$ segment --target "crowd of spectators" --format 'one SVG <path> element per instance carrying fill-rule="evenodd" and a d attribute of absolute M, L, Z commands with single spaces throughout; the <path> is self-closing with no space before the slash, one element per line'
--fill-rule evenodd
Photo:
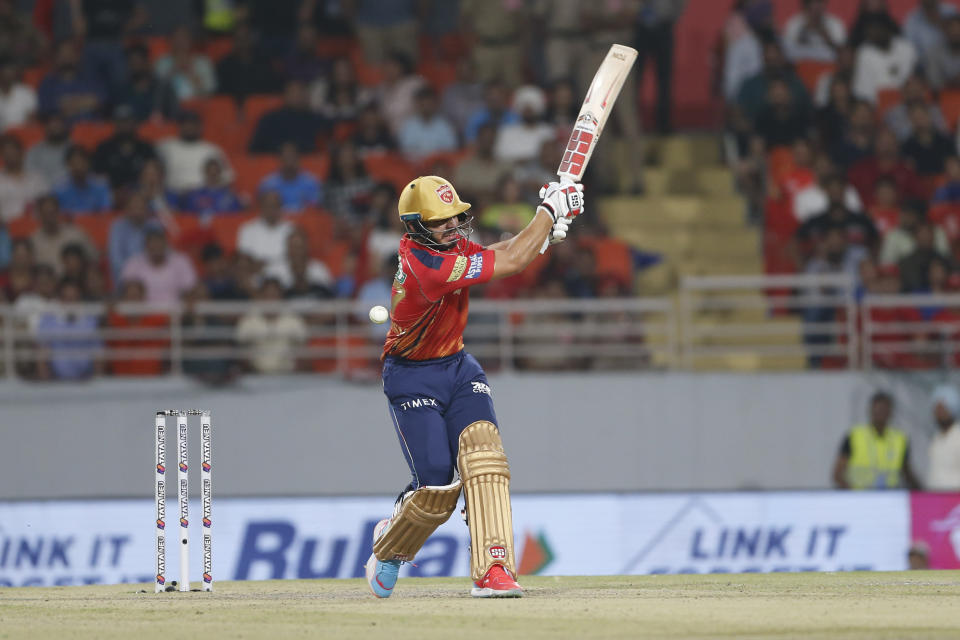
<path fill-rule="evenodd" d="M 853 20 L 847 23 L 829 12 L 827 0 L 803 0 L 798 11 L 779 30 L 773 20 L 773 3 L 768 0 L 739 0 L 723 29 L 724 53 L 721 84 L 727 105 L 726 149 L 741 189 L 749 201 L 752 220 L 763 226 L 766 269 L 771 273 L 848 273 L 860 292 L 889 293 L 951 292 L 960 290 L 960 130 L 960 6 L 940 0 L 918 0 L 901 25 L 894 19 L 886 0 L 861 0 Z M 811 309 L 806 319 L 819 322 L 836 319 L 835 309 Z M 904 313 L 935 317 L 938 310 L 900 310 Z M 875 364 L 910 366 L 902 358 Z"/>
<path fill-rule="evenodd" d="M 475 216 L 475 241 L 491 243 L 522 228 L 534 215 L 540 184 L 553 178 L 587 82 L 611 42 L 638 42 L 643 54 L 653 59 L 660 93 L 657 127 L 669 131 L 672 28 L 684 2 L 628 2 L 587 9 L 579 1 L 488 3 L 471 0 L 422 2 L 279 0 L 197 3 L 196 14 L 170 16 L 162 3 L 148 1 L 74 0 L 64 3 L 37 0 L 32 14 L 22 13 L 13 0 L 0 1 L 0 300 L 24 311 L 32 341 L 44 355 L 17 368 L 24 377 L 72 379 L 94 375 L 104 368 L 90 354 L 103 345 L 124 347 L 99 329 L 134 325 L 164 331 L 163 314 L 121 315 L 113 303 L 138 302 L 160 307 L 205 300 L 362 299 L 389 302 L 390 267 L 402 230 L 396 215 L 396 190 L 418 173 L 450 176 Z M 499 298 L 550 292 L 550 298 L 628 294 L 634 289 L 635 251 L 607 233 L 596 205 L 569 243 L 579 250 L 552 251 L 525 273 L 487 287 L 478 294 Z M 310 321 L 322 325 L 328 320 L 258 314 L 235 322 L 187 313 L 184 326 L 233 326 L 235 343 L 265 346 L 246 366 L 262 372 L 314 366 L 289 357 L 292 346 L 308 340 Z M 598 152 L 593 192 L 642 190 L 636 87 L 632 79 L 609 133 L 611 154 L 620 139 L 635 162 L 618 163 Z M 151 375 L 168 365 L 128 358 L 109 365 L 113 373 Z M 223 381 L 237 374 L 234 362 L 194 363 L 196 374 Z M 64 302 L 110 303 L 111 313 L 95 317 L 61 309 Z"/>

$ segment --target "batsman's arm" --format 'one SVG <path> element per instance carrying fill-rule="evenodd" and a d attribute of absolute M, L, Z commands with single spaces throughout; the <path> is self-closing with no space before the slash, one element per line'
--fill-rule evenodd
<path fill-rule="evenodd" d="M 514 275 L 522 271 L 537 256 L 554 223 L 553 219 L 545 207 L 541 206 L 537 210 L 535 217 L 523 230 L 511 239 L 491 245 L 487 248 L 495 251 L 495 257 L 493 279 L 503 278 Z"/>

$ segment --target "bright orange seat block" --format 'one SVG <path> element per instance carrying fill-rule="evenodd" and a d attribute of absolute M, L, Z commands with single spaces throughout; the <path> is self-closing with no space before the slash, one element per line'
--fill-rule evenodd
<path fill-rule="evenodd" d="M 178 128 L 177 124 L 171 121 L 156 121 L 150 120 L 141 124 L 138 130 L 138 134 L 147 141 L 156 142 L 162 139 L 178 135 Z"/>
<path fill-rule="evenodd" d="M 235 175 L 235 187 L 238 192 L 252 195 L 256 194 L 260 183 L 264 177 L 277 169 L 279 164 L 278 156 L 267 155 L 241 154 L 231 158 Z"/>
<path fill-rule="evenodd" d="M 38 222 L 31 216 L 27 215 L 23 215 L 6 223 L 6 228 L 11 238 L 16 239 L 30 236 L 38 227 Z"/>
<path fill-rule="evenodd" d="M 103 214 L 80 215 L 73 218 L 73 222 L 87 233 L 96 246 L 101 252 L 105 251 L 108 243 L 110 227 L 115 219 L 119 216 L 115 214 Z"/>
<path fill-rule="evenodd" d="M 902 100 L 902 95 L 900 89 L 882 89 L 877 93 L 876 112 L 877 118 L 883 118 L 888 110 L 900 103 Z"/>
<path fill-rule="evenodd" d="M 145 43 L 148 48 L 151 62 L 154 62 L 158 59 L 169 53 L 171 48 L 169 39 L 164 36 L 153 36 L 147 38 Z"/>
<path fill-rule="evenodd" d="M 70 135 L 72 142 L 91 150 L 95 149 L 99 144 L 114 134 L 114 124 L 110 122 L 99 122 L 91 121 L 89 122 L 79 122 L 74 125 Z"/>
<path fill-rule="evenodd" d="M 251 126 L 255 126 L 263 115 L 280 107 L 283 101 L 281 96 L 272 94 L 255 94 L 247 97 L 243 104 L 243 119 Z"/>
<path fill-rule="evenodd" d="M 227 37 L 210 38 L 205 47 L 206 54 L 211 60 L 215 64 L 228 55 L 233 50 L 233 44 L 231 38 Z"/>
<path fill-rule="evenodd" d="M 815 60 L 801 60 L 795 63 L 795 71 L 809 92 L 814 95 L 821 76 L 827 73 L 833 72 L 835 68 L 835 63 Z"/>
<path fill-rule="evenodd" d="M 939 105 L 947 126 L 950 131 L 954 131 L 960 118 L 960 90 L 956 89 L 946 89 L 940 93 Z"/>
<path fill-rule="evenodd" d="M 227 253 L 233 253 L 236 249 L 238 232 L 240 227 L 258 215 L 254 212 L 243 213 L 245 214 L 215 217 L 211 222 L 211 229 L 216 243 Z"/>
<path fill-rule="evenodd" d="M 13 136 L 21 142 L 25 150 L 42 140 L 45 135 L 44 128 L 41 124 L 35 123 L 29 123 L 9 129 L 6 133 Z"/>
<path fill-rule="evenodd" d="M 289 218 L 293 223 L 305 231 L 308 236 L 311 256 L 322 260 L 334 242 L 334 220 L 332 215 L 325 211 L 317 209 L 303 211 L 299 216 Z"/>

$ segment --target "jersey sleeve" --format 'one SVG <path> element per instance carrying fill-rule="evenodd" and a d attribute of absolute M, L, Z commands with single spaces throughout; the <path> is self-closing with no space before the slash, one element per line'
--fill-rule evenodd
<path fill-rule="evenodd" d="M 446 294 L 459 289 L 488 282 L 493 278 L 495 253 L 471 242 L 470 249 L 477 251 L 468 255 L 442 255 L 419 249 L 413 249 L 408 256 L 410 268 L 418 281 L 424 295 L 431 300 L 437 300 Z"/>

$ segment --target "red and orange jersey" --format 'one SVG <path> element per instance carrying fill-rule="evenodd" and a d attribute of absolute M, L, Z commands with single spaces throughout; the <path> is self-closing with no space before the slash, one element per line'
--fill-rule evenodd
<path fill-rule="evenodd" d="M 399 251 L 399 265 L 392 289 L 391 327 L 386 339 L 383 354 L 414 360 L 423 360 L 439 358 L 454 354 L 463 349 L 463 332 L 467 322 L 468 313 L 469 287 L 490 281 L 494 271 L 494 251 L 462 238 L 453 249 L 442 252 L 428 248 L 404 236 Z"/>

